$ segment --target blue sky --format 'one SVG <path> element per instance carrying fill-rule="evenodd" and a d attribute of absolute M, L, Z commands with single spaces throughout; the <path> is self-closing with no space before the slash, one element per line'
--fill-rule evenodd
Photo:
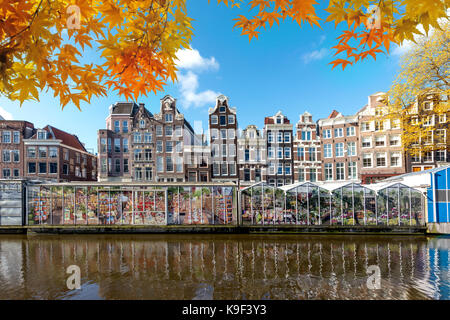
<path fill-rule="evenodd" d="M 353 114 L 367 103 L 367 96 L 375 92 L 388 90 L 399 69 L 399 54 L 379 55 L 375 62 L 372 58 L 343 70 L 340 66 L 332 70 L 329 64 L 333 59 L 331 47 L 337 44 L 336 37 L 340 35 L 340 29 L 335 30 L 334 23 L 322 23 L 323 29 L 312 28 L 308 25 L 300 26 L 287 20 L 279 26 L 275 26 L 261 34 L 259 39 L 249 43 L 247 36 L 241 36 L 239 29 L 232 30 L 234 17 L 247 11 L 217 6 L 213 0 L 209 6 L 206 0 L 188 2 L 188 13 L 193 19 L 195 33 L 191 46 L 197 51 L 185 51 L 180 63 L 179 83 L 167 86 L 165 91 L 140 99 L 152 113 L 159 112 L 159 101 L 166 93 L 178 98 L 178 108 L 192 124 L 196 121 L 203 121 L 203 127 L 207 129 L 208 108 L 214 106 L 214 96 L 220 93 L 229 96 L 231 105 L 237 108 L 239 125 L 242 129 L 249 124 L 256 124 L 260 129 L 263 125 L 264 117 L 272 115 L 281 110 L 295 124 L 305 109 L 313 114 L 314 120 L 325 117 L 334 109 L 346 114 Z M 69 104 L 63 111 L 52 93 L 42 93 L 40 102 L 25 102 L 22 107 L 16 102 L 0 97 L 0 114 L 9 118 L 32 121 L 38 128 L 49 124 L 77 135 L 90 148 L 96 151 L 97 130 L 104 128 L 109 106 L 113 103 L 125 100 L 111 91 L 106 98 L 93 99 L 90 105 L 84 104 L 81 112 Z M 83 60 L 97 62 L 97 52 L 87 52 Z"/>

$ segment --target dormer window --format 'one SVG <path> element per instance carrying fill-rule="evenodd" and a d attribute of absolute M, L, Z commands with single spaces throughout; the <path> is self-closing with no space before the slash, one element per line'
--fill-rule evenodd
<path fill-rule="evenodd" d="M 39 140 L 46 140 L 47 138 L 47 131 L 43 130 L 39 130 L 41 131 L 38 131 L 37 138 Z"/>
<path fill-rule="evenodd" d="M 169 123 L 173 122 L 173 114 L 169 113 L 171 114 L 165 114 L 165 122 Z"/>
<path fill-rule="evenodd" d="M 221 113 L 225 113 L 226 111 L 226 107 L 222 105 L 222 106 L 219 107 L 219 112 Z"/>
<path fill-rule="evenodd" d="M 280 116 L 279 115 L 276 119 L 276 123 L 279 124 L 283 123 L 282 122 L 282 117 Z"/>

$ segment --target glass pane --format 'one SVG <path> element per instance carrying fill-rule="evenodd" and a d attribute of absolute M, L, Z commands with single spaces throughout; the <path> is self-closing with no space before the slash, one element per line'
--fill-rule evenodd
<path fill-rule="evenodd" d="M 179 205 L 178 205 L 179 200 L 178 187 L 169 187 L 168 190 L 168 224 L 180 224 Z"/>
<path fill-rule="evenodd" d="M 400 186 L 400 224 L 403 225 L 410 225 L 410 193 L 409 191 L 410 189 L 404 186 Z"/>
<path fill-rule="evenodd" d="M 413 190 L 411 190 L 411 197 L 412 219 L 412 225 L 424 225 L 424 199 L 422 195 L 419 191 Z"/>
<path fill-rule="evenodd" d="M 122 193 L 122 199 L 121 206 L 122 216 L 121 223 L 129 225 L 133 224 L 133 210 L 132 212 L 133 206 L 132 202 L 133 204 L 132 196 L 133 198 L 133 192 L 130 190 L 124 190 Z"/>
<path fill-rule="evenodd" d="M 366 189 L 365 192 L 365 199 L 366 219 L 366 224 L 369 225 L 375 225 L 377 224 L 376 217 L 376 199 L 375 192 L 372 190 Z"/>
<path fill-rule="evenodd" d="M 202 206 L 202 190 L 201 188 L 191 187 L 191 204 L 192 208 L 191 213 L 191 220 L 192 224 L 205 224 L 207 223 L 207 219 L 203 217 Z"/>
<path fill-rule="evenodd" d="M 319 213 L 319 204 L 318 187 L 314 186 L 309 186 L 308 188 L 309 208 L 309 221 L 310 225 L 318 225 L 320 224 Z"/>
<path fill-rule="evenodd" d="M 87 188 L 88 192 L 88 224 L 99 224 L 98 208 L 97 193 L 97 187 L 89 187 Z"/>
<path fill-rule="evenodd" d="M 332 215 L 331 224 L 334 225 L 342 225 L 342 217 L 343 219 L 342 212 L 342 192 L 341 188 L 338 189 L 333 191 L 332 194 Z"/>
<path fill-rule="evenodd" d="M 134 224 L 138 225 L 142 225 L 145 224 L 145 218 L 144 197 L 144 191 L 142 190 L 136 190 L 134 196 Z"/>
<path fill-rule="evenodd" d="M 86 220 L 87 212 L 87 201 L 86 188 L 82 187 L 77 187 L 79 188 L 75 188 L 75 219 L 74 223 L 80 225 L 87 224 L 87 218 Z"/>
<path fill-rule="evenodd" d="M 109 190 L 99 190 L 99 218 L 100 224 L 109 224 L 110 209 L 110 205 Z"/>
<path fill-rule="evenodd" d="M 274 205 L 274 188 L 264 187 L 263 190 L 263 214 L 264 224 L 271 224 L 273 223 Z"/>
<path fill-rule="evenodd" d="M 253 215 L 253 223 L 256 224 L 261 224 L 263 223 L 262 214 L 263 213 L 262 208 L 262 192 L 263 190 L 261 186 L 257 186 L 252 188 L 252 195 Z"/>
<path fill-rule="evenodd" d="M 275 223 L 278 224 L 284 224 L 286 219 L 284 214 L 284 210 L 285 200 L 284 193 L 283 191 L 279 189 L 275 189 Z"/>
<path fill-rule="evenodd" d="M 62 206 L 62 195 L 63 195 L 62 191 L 62 187 L 53 187 L 51 188 L 52 196 L 52 224 L 55 225 L 60 225 L 63 223 L 62 220 L 62 211 L 63 213 Z"/>
<path fill-rule="evenodd" d="M 297 224 L 304 225 L 308 224 L 309 219 L 308 208 L 308 198 L 307 200 L 308 195 L 308 191 L 306 187 L 298 187 L 297 190 Z"/>
<path fill-rule="evenodd" d="M 330 194 L 324 189 L 319 188 L 320 196 L 320 208 L 321 224 L 325 225 L 329 225 L 331 221 L 331 216 L 330 207 L 331 201 Z"/>
<path fill-rule="evenodd" d="M 180 187 L 179 203 L 180 217 L 181 224 L 190 224 L 192 223 L 190 213 L 191 208 L 190 199 L 190 189 L 186 187 L 182 187 L 181 189 Z"/>
<path fill-rule="evenodd" d="M 75 220 L 74 211 L 75 196 L 75 192 L 74 187 L 64 187 L 63 190 L 64 190 L 63 207 L 64 207 L 63 222 L 65 224 L 74 224 Z"/>
<path fill-rule="evenodd" d="M 365 188 L 362 187 L 357 185 L 354 185 L 353 190 L 354 203 L 354 207 L 355 213 L 354 212 L 355 220 L 355 224 L 358 225 L 364 225 L 365 218 L 364 205 L 364 192 Z"/>
<path fill-rule="evenodd" d="M 110 191 L 110 215 L 107 220 L 107 224 L 111 225 L 120 223 L 121 222 L 122 214 L 122 194 L 119 188 L 115 187 L 112 187 Z"/>
<path fill-rule="evenodd" d="M 388 198 L 388 220 L 389 220 L 388 224 L 392 226 L 394 225 L 398 225 L 399 221 L 398 219 L 399 217 L 399 206 L 398 200 L 399 200 L 398 196 L 399 196 L 398 188 L 397 187 L 393 187 L 391 188 L 387 188 Z"/>
<path fill-rule="evenodd" d="M 205 224 L 212 224 L 213 222 L 213 214 L 212 199 L 213 201 L 212 192 L 212 188 L 208 187 L 209 188 L 203 187 L 202 190 L 202 206 L 204 221 Z"/>
<path fill-rule="evenodd" d="M 377 198 L 377 204 L 378 220 L 378 224 L 386 225 L 387 223 L 388 216 L 387 215 L 387 194 L 386 189 L 384 189 L 379 191 Z"/>
<path fill-rule="evenodd" d="M 241 207 L 242 213 L 241 211 L 242 217 L 242 222 L 245 226 L 246 225 L 252 224 L 253 220 L 253 209 L 251 193 L 253 189 L 253 186 L 252 188 L 245 190 L 241 192 Z"/>
<path fill-rule="evenodd" d="M 295 224 L 296 222 L 296 193 L 294 188 L 293 190 L 291 190 L 287 191 L 286 196 L 286 205 L 285 218 L 285 222 L 288 224 Z"/>
<path fill-rule="evenodd" d="M 346 225 L 354 225 L 353 212 L 353 205 L 352 188 L 351 186 L 347 186 L 342 188 L 342 194 L 343 224 Z"/>

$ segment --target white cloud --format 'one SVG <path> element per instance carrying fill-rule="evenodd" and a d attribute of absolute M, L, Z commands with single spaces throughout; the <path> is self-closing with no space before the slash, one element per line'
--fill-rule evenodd
<path fill-rule="evenodd" d="M 0 107 L 0 119 L 2 118 L 6 120 L 13 120 L 13 118 L 12 114 L 4 109 L 5 108 Z"/>
<path fill-rule="evenodd" d="M 205 70 L 219 70 L 219 64 L 214 57 L 206 58 L 202 57 L 198 50 L 192 49 L 182 49 L 177 52 L 177 66 L 179 70 L 177 74 L 180 94 L 182 95 L 181 104 L 184 108 L 188 108 L 192 106 L 196 107 L 200 107 L 205 105 L 214 103 L 219 93 L 212 90 L 205 90 L 197 93 L 199 86 L 199 78 L 198 73 Z"/>
<path fill-rule="evenodd" d="M 216 70 L 219 68 L 219 64 L 214 57 L 209 58 L 205 58 L 201 56 L 198 50 L 192 49 L 182 49 L 177 52 L 177 61 L 176 61 L 178 69 L 192 70 L 196 70 L 198 71 L 208 69 Z"/>
<path fill-rule="evenodd" d="M 185 74 L 178 74 L 178 79 L 180 87 L 180 91 L 182 96 L 182 104 L 185 108 L 189 108 L 190 106 L 199 107 L 208 104 L 214 103 L 217 97 L 221 93 L 208 90 L 197 92 L 199 85 L 198 79 L 198 75 L 191 71 L 189 71 Z"/>
<path fill-rule="evenodd" d="M 302 56 L 302 59 L 305 64 L 307 64 L 311 62 L 316 60 L 320 60 L 327 56 L 329 52 L 328 49 L 324 48 L 320 48 L 322 49 L 312 51 L 312 52 L 307 53 Z"/>

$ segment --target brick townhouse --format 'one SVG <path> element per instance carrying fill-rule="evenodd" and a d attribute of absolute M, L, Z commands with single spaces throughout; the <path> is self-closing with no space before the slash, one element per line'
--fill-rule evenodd
<path fill-rule="evenodd" d="M 176 107 L 176 100 L 167 94 L 161 101 L 159 113 L 153 114 L 142 103 L 138 105 L 134 102 L 116 103 L 110 107 L 110 113 L 106 120 L 107 129 L 98 130 L 98 138 L 100 169 L 99 180 L 104 181 L 144 181 L 167 182 L 182 182 L 188 179 L 185 165 L 183 161 L 185 146 L 195 145 L 197 138 L 192 127 Z"/>
<path fill-rule="evenodd" d="M 212 169 L 212 181 L 223 182 L 231 181 L 237 183 L 239 179 L 237 169 L 237 130 L 238 126 L 236 114 L 236 108 L 230 107 L 228 97 L 221 95 L 217 97 L 215 107 L 209 109 L 209 122 L 210 138 Z"/>
<path fill-rule="evenodd" d="M 293 169 L 294 165 L 292 152 L 293 148 L 293 126 L 288 118 L 279 111 L 274 116 L 266 117 L 264 122 L 265 124 L 264 130 L 266 135 L 267 143 L 267 160 L 268 164 L 267 175 L 267 182 L 273 186 L 281 186 L 291 184 L 294 180 Z"/>
<path fill-rule="evenodd" d="M 68 181 L 97 181 L 97 159 L 95 155 L 87 151 L 84 145 L 79 140 L 77 136 L 73 135 L 49 125 L 41 129 L 36 129 L 32 123 L 25 121 L 8 121 L 4 120 L 0 122 L 1 138 L 1 150 L 2 158 L 1 164 L 2 178 L 28 178 L 46 180 L 50 180 L 59 182 Z"/>
<path fill-rule="evenodd" d="M 25 154 L 24 139 L 30 138 L 35 133 L 34 125 L 31 123 L 26 121 L 6 120 L 0 120 L 0 151 L 1 155 L 0 168 L 1 178 L 4 179 L 16 178 L 14 179 L 23 178 L 25 175 L 24 164 Z"/>
<path fill-rule="evenodd" d="M 445 110 L 436 110 L 435 106 L 439 101 L 439 96 L 435 94 L 428 94 L 418 98 L 412 109 L 411 117 L 406 120 L 416 125 L 430 128 L 427 138 L 419 141 L 416 145 L 411 147 L 422 149 L 421 148 L 428 144 L 433 146 L 430 151 L 420 152 L 414 155 L 407 153 L 405 159 L 407 172 L 415 172 L 434 168 L 438 166 L 450 164 L 450 142 L 449 137 L 450 107 Z M 448 99 L 447 104 L 448 107 Z"/>
<path fill-rule="evenodd" d="M 358 181 L 360 155 L 358 147 L 359 143 L 359 124 L 357 115 L 345 116 L 334 109 L 328 118 L 318 120 L 319 132 L 321 140 L 322 168 L 323 181 L 342 181 L 347 180 Z"/>
<path fill-rule="evenodd" d="M 296 133 L 294 141 L 294 147 L 293 151 L 294 161 L 294 178 L 295 182 L 303 182 L 308 181 L 313 182 L 322 180 L 321 149 L 320 137 L 318 135 L 318 129 L 317 124 L 312 121 L 312 115 L 308 112 L 306 112 L 301 115 L 299 120 L 296 125 Z"/>
<path fill-rule="evenodd" d="M 357 114 L 360 127 L 360 139 L 359 143 L 360 161 L 359 165 L 360 171 L 360 178 L 363 184 L 374 183 L 392 176 L 402 174 L 406 172 L 405 167 L 404 154 L 401 141 L 402 130 L 400 120 L 378 120 L 377 117 L 382 116 L 387 112 L 386 106 L 381 102 L 385 93 L 379 92 L 368 97 L 368 104 L 361 109 Z"/>
<path fill-rule="evenodd" d="M 266 150 L 267 144 L 265 136 L 261 132 L 255 125 L 248 125 L 242 132 L 237 140 L 238 148 L 238 159 L 239 177 L 241 185 L 249 185 L 263 181 L 266 181 L 267 167 L 266 157 L 267 155 Z"/>

